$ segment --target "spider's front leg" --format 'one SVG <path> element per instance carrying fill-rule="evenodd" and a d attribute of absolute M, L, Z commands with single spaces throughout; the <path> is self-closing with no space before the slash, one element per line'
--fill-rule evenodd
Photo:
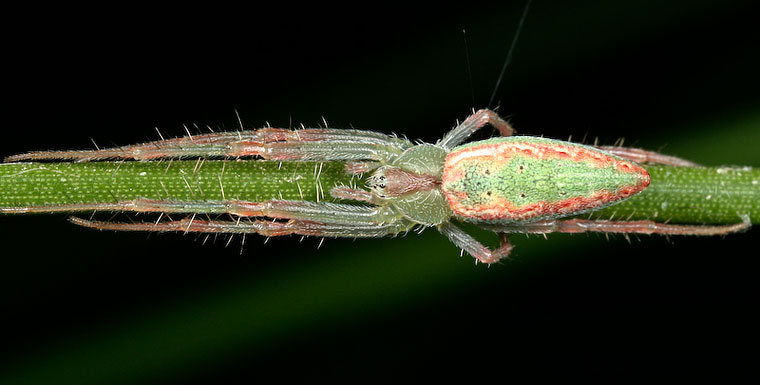
<path fill-rule="evenodd" d="M 368 161 L 386 163 L 401 154 L 404 150 L 414 145 L 407 140 L 375 132 L 358 130 L 318 129 L 286 130 L 277 129 L 261 129 L 257 138 L 237 141 L 228 145 L 228 156 L 234 157 L 243 156 L 256 156 L 269 160 L 292 161 L 345 161 L 349 162 Z"/>
<path fill-rule="evenodd" d="M 398 219 L 400 215 L 387 206 L 370 206 L 325 202 L 282 200 L 271 200 L 259 202 L 236 200 L 204 201 L 182 201 L 138 199 L 134 200 L 103 203 L 93 203 L 56 206 L 54 212 L 107 211 L 156 212 L 170 214 L 226 214 L 242 217 L 263 217 L 277 219 L 288 219 L 339 224 L 374 224 L 392 222 Z M 33 208 L 24 212 L 39 212 Z M 47 212 L 54 211 L 46 208 Z"/>
<path fill-rule="evenodd" d="M 385 162 L 398 155 L 413 144 L 407 140 L 375 132 L 358 130 L 324 129 L 306 129 L 294 130 L 271 128 L 266 128 L 258 130 L 235 132 L 225 132 L 163 140 L 140 144 L 106 149 L 77 151 L 48 151 L 34 152 L 6 157 L 5 162 L 30 161 L 53 159 L 84 161 L 114 159 L 148 160 L 161 158 L 216 157 L 231 157 L 256 156 L 271 160 L 344 161 L 367 160 Z"/>
<path fill-rule="evenodd" d="M 396 234 L 411 229 L 414 225 L 390 208 L 381 206 L 363 206 L 323 202 L 272 200 L 263 202 L 243 202 L 239 201 L 219 202 L 208 202 L 205 207 L 195 206 L 183 206 L 193 210 L 201 209 L 207 213 L 227 213 L 239 216 L 237 221 L 198 219 L 196 215 L 180 220 L 170 220 L 153 223 L 127 223 L 95 221 L 78 218 L 70 218 L 73 223 L 87 227 L 105 230 L 144 231 L 168 231 L 226 233 L 255 233 L 267 236 L 278 236 L 292 234 L 329 237 L 378 237 Z M 151 209 L 141 211 L 157 211 L 166 212 L 174 210 L 181 205 L 177 202 L 168 202 L 162 205 L 160 201 L 146 202 L 141 202 L 143 209 L 149 205 Z M 248 218 L 268 218 L 252 220 Z"/>
<path fill-rule="evenodd" d="M 301 235 L 323 237 L 363 238 L 372 238 L 393 235 L 410 230 L 413 224 L 405 222 L 396 222 L 384 224 L 361 225 L 353 225 L 293 220 L 282 222 L 267 220 L 245 220 L 231 221 L 198 219 L 194 216 L 178 220 L 171 220 L 154 223 L 150 222 L 132 223 L 88 220 L 77 217 L 68 218 L 73 223 L 85 227 L 102 230 L 127 231 L 148 231 L 165 232 L 172 231 L 190 233 L 258 234 L 266 236 Z"/>
<path fill-rule="evenodd" d="M 387 220 L 394 216 L 388 210 L 377 207 L 360 206 L 322 202 L 278 200 L 273 200 L 258 202 L 235 200 L 178 201 L 172 200 L 135 199 L 122 201 L 108 202 L 72 204 L 51 206 L 28 206 L 16 208 L 1 208 L 0 212 L 9 213 L 71 212 L 102 211 L 157 212 L 171 214 L 193 213 L 198 214 L 227 214 L 244 217 L 294 218 L 316 221 L 327 219 L 338 220 L 344 216 L 352 220 L 354 216 L 363 217 L 373 217 L 379 220 Z M 373 203 L 371 193 L 360 190 L 335 187 L 333 191 L 341 190 L 341 193 L 333 193 L 337 198 L 348 199 Z"/>
<path fill-rule="evenodd" d="M 515 132 L 514 128 L 506 121 L 500 117 L 494 111 L 487 109 L 481 109 L 469 117 L 443 137 L 437 144 L 446 149 L 451 149 L 462 143 L 471 135 L 478 130 L 489 124 L 496 128 L 502 136 L 512 136 Z"/>

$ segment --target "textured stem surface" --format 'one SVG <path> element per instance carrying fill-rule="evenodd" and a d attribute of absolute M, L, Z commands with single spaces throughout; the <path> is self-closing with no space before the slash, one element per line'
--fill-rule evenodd
<path fill-rule="evenodd" d="M 753 223 L 760 219 L 760 170 L 747 167 L 713 167 L 697 168 L 658 166 L 646 167 L 651 176 L 651 185 L 637 196 L 594 213 L 594 217 L 620 219 L 650 219 L 663 222 L 703 224 L 728 224 L 741 222 L 740 215 L 749 215 Z"/>
<path fill-rule="evenodd" d="M 187 161 L 137 162 L 124 162 L 54 163 L 20 163 L 0 164 L 0 210 L 7 212 L 23 212 L 23 207 L 64 205 L 129 200 L 138 198 L 186 201 L 232 199 L 250 201 L 259 201 L 277 198 L 296 200 L 321 200 L 329 197 L 329 190 L 336 184 L 351 184 L 351 177 L 346 174 L 342 163 L 286 162 L 282 163 L 265 161 Z"/>
<path fill-rule="evenodd" d="M 235 199 L 255 202 L 275 198 L 298 200 L 330 200 L 329 191 L 335 185 L 361 184 L 362 180 L 346 175 L 342 163 L 307 163 L 256 161 L 166 161 L 158 162 L 29 163 L 0 164 L 0 210 L 7 213 L 23 212 L 25 207 L 35 207 L 129 200 L 139 198 L 189 201 Z M 746 167 L 687 168 L 682 167 L 648 166 L 653 182 L 644 192 L 628 200 L 594 213 L 594 217 L 620 219 L 650 219 L 675 223 L 724 224 L 740 222 L 739 215 L 748 214 L 754 223 L 760 216 L 760 170 Z"/>

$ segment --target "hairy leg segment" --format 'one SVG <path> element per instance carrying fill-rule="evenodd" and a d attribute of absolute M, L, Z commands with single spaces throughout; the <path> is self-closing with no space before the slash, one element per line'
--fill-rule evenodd
<path fill-rule="evenodd" d="M 97 206 L 91 205 L 83 210 L 119 210 L 144 212 L 183 213 L 194 212 L 193 216 L 179 220 L 168 220 L 155 222 L 131 223 L 86 220 L 76 217 L 70 219 L 73 223 L 87 227 L 105 230 L 207 232 L 216 233 L 255 233 L 267 236 L 275 236 L 291 234 L 333 237 L 376 237 L 396 234 L 400 232 L 408 231 L 415 224 L 405 220 L 392 209 L 382 206 L 365 206 L 325 202 L 274 200 L 262 202 L 227 201 L 209 202 L 177 202 L 142 200 L 136 200 Z M 203 220 L 197 218 L 197 214 L 229 214 L 237 217 L 237 220 Z"/>
<path fill-rule="evenodd" d="M 229 158 L 254 156 L 270 160 L 336 161 L 347 160 L 371 160 L 384 162 L 398 155 L 413 144 L 407 140 L 375 132 L 359 130 L 327 129 L 306 129 L 294 130 L 271 128 L 266 128 L 254 131 L 226 132 L 184 137 L 108 149 L 75 151 L 48 151 L 34 152 L 6 157 L 5 162 L 52 160 L 72 160 L 81 162 L 114 159 L 137 160 L 141 161 L 164 158 L 182 158 L 205 157 Z"/>

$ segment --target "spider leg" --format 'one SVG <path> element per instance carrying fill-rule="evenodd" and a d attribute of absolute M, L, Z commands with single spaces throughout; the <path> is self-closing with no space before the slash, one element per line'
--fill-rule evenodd
<path fill-rule="evenodd" d="M 84 220 L 80 218 L 71 218 L 72 222 L 83 226 L 105 230 L 146 231 L 173 231 L 227 233 L 256 233 L 268 236 L 275 236 L 293 234 L 338 237 L 376 237 L 395 234 L 408 230 L 415 225 L 390 208 L 382 206 L 365 206 L 324 202 L 273 200 L 261 202 L 251 202 L 230 200 L 226 201 L 194 202 L 177 202 L 142 200 L 137 201 L 119 202 L 99 207 L 100 209 L 205 214 L 231 214 L 242 218 L 235 221 L 196 219 L 195 215 L 189 218 L 152 223 L 125 223 Z M 246 217 L 258 217 L 267 219 L 241 220 Z"/>
<path fill-rule="evenodd" d="M 394 235 L 410 229 L 414 223 L 404 221 L 382 224 L 345 224 L 327 223 L 298 220 L 290 220 L 282 222 L 267 220 L 241 221 L 201 220 L 193 217 L 156 223 L 145 222 L 141 223 L 130 223 L 88 220 L 76 217 L 70 217 L 68 221 L 81 226 L 102 230 L 129 231 L 155 231 L 164 232 L 173 231 L 189 233 L 219 233 L 242 234 L 254 233 L 266 236 L 298 235 L 328 237 L 367 238 Z"/>
<path fill-rule="evenodd" d="M 336 198 L 350 200 L 365 202 L 370 203 L 380 203 L 374 194 L 370 192 L 364 190 L 351 188 L 346 186 L 338 186 L 330 190 L 330 195 Z"/>
<path fill-rule="evenodd" d="M 635 148 L 630 148 L 615 146 L 594 146 L 597 148 L 617 156 L 639 163 L 659 164 L 663 165 L 689 167 L 701 167 L 699 164 L 680 158 L 659 153 Z"/>
<path fill-rule="evenodd" d="M 371 131 L 331 129 L 308 129 L 294 130 L 270 128 L 251 131 L 225 132 L 193 136 L 157 141 L 134 145 L 98 150 L 68 151 L 50 151 L 34 152 L 6 157 L 5 162 L 29 161 L 53 159 L 87 161 L 114 159 L 148 160 L 159 158 L 215 157 L 259 156 L 265 159 L 278 160 L 307 160 L 320 161 L 343 160 L 371 160 L 385 162 L 413 145 L 407 140 Z"/>
<path fill-rule="evenodd" d="M 437 144 L 449 150 L 465 141 L 472 134 L 489 123 L 498 130 L 502 136 L 509 136 L 513 135 L 515 131 L 509 123 L 498 116 L 497 112 L 487 109 L 481 109 L 470 116 L 444 136 Z"/>
<path fill-rule="evenodd" d="M 5 157 L 5 162 L 30 161 L 54 159 L 84 161 L 89 161 L 111 159 L 123 159 L 146 160 L 155 158 L 170 157 L 177 158 L 195 156 L 224 156 L 226 144 L 250 136 L 253 131 L 234 132 L 223 132 L 203 135 L 189 136 L 178 138 L 156 141 L 133 145 L 95 150 L 51 151 L 44 151 L 32 152 Z"/>
<path fill-rule="evenodd" d="M 461 229 L 450 222 L 445 222 L 438 226 L 439 231 L 443 234 L 453 243 L 458 247 L 466 251 L 478 261 L 487 264 L 497 263 L 500 259 L 507 257 L 511 251 L 512 247 L 505 233 L 499 233 L 501 243 L 500 247 L 495 250 L 490 250 L 479 242 L 473 237 Z"/>
<path fill-rule="evenodd" d="M 370 206 L 325 202 L 278 200 L 271 200 L 260 202 L 253 202 L 237 200 L 209 201 L 181 201 L 137 199 L 136 200 L 102 203 L 64 205 L 43 207 L 25 207 L 23 212 L 29 213 L 40 212 L 118 211 L 209 214 L 228 214 L 244 217 L 262 217 L 282 219 L 294 219 L 308 221 L 350 225 L 355 224 L 374 224 L 394 222 L 401 216 L 392 209 L 385 206 Z"/>
<path fill-rule="evenodd" d="M 344 225 L 378 225 L 397 222 L 402 216 L 390 207 L 384 206 L 370 206 L 325 202 L 270 200 L 262 202 L 236 202 L 234 208 L 225 212 L 235 215 L 247 217 L 264 217 L 282 219 L 288 219 Z"/>
<path fill-rule="evenodd" d="M 566 233 L 600 232 L 609 233 L 646 234 L 681 235 L 721 235 L 748 230 L 752 226 L 749 216 L 743 214 L 739 223 L 727 225 L 692 225 L 659 223 L 647 220 L 631 221 L 591 220 L 580 219 L 558 220 L 550 220 L 510 226 L 486 226 L 491 230 L 500 232 L 521 233 L 536 233 L 543 234 L 555 232 Z"/>
<path fill-rule="evenodd" d="M 408 140 L 373 132 L 356 130 L 318 129 L 286 130 L 279 129 L 263 129 L 256 132 L 262 134 L 252 140 L 241 140 L 228 144 L 228 156 L 258 156 L 264 159 L 288 161 L 372 161 L 384 163 L 398 156 L 406 149 L 413 146 Z"/>
<path fill-rule="evenodd" d="M 346 173 L 352 175 L 358 175 L 370 172 L 382 166 L 382 162 L 374 162 L 352 161 L 347 161 L 345 164 Z"/>
<path fill-rule="evenodd" d="M 158 212 L 173 213 L 217 214 L 226 213 L 237 214 L 250 209 L 250 202 L 234 200 L 216 201 L 183 201 L 140 199 L 122 201 L 72 204 L 61 205 L 2 208 L 0 212 L 7 213 L 40 213 L 63 212 L 102 211 Z"/>

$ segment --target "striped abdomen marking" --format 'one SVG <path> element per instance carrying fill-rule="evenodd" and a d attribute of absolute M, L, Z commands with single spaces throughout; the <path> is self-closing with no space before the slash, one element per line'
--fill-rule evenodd
<path fill-rule="evenodd" d="M 446 158 L 442 187 L 455 216 L 462 219 L 475 222 L 510 222 L 545 219 L 576 214 L 612 204 L 642 191 L 649 183 L 649 174 L 642 167 L 618 157 L 590 147 L 562 141 L 531 137 L 508 137 L 475 142 L 455 148 Z"/>

